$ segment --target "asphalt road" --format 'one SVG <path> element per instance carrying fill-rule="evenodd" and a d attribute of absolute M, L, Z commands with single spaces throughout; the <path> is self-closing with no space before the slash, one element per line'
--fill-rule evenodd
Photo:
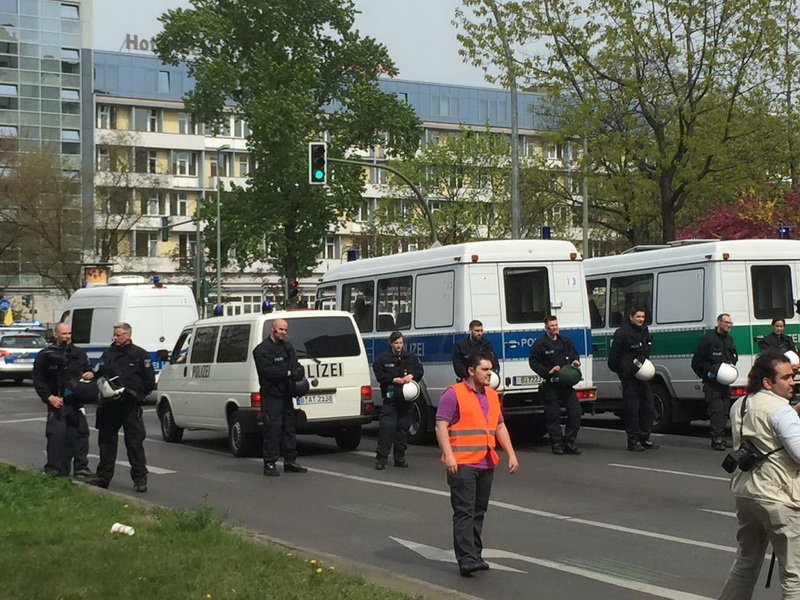
<path fill-rule="evenodd" d="M 625 451 L 625 437 L 615 418 L 586 418 L 578 439 L 583 456 L 552 456 L 545 440 L 515 438 L 521 471 L 509 476 L 501 457 L 484 530 L 484 556 L 493 568 L 469 579 L 460 577 L 452 556 L 450 504 L 444 472 L 435 443 L 409 448 L 410 469 L 374 470 L 375 427 L 368 427 L 359 452 L 339 452 L 332 440 L 310 436 L 299 437 L 300 462 L 311 469 L 309 475 L 283 474 L 278 478 L 263 478 L 260 459 L 237 459 L 228 454 L 225 437 L 214 433 L 187 431 L 181 444 L 166 444 L 161 438 L 154 407 L 147 407 L 145 420 L 149 436 L 145 444 L 150 471 L 148 500 L 181 508 L 210 503 L 232 523 L 305 547 L 340 556 L 485 599 L 553 598 L 619 600 L 642 598 L 700 599 L 717 597 L 734 557 L 736 520 L 727 477 L 720 467 L 723 453 L 710 451 L 707 429 L 700 424 L 684 435 L 653 436 L 662 448 L 640 454 Z M 28 382 L 21 386 L 0 382 L 0 461 L 38 470 L 44 464 L 44 409 Z M 134 495 L 120 439 L 120 462 L 110 489 Z M 777 598 L 781 594 L 776 572 L 771 591 L 763 588 L 767 562 L 754 598 Z M 96 436 L 92 434 L 90 456 L 97 453 Z"/>

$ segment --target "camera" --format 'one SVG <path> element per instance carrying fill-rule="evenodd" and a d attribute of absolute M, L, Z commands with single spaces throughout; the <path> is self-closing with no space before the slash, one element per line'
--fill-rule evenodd
<path fill-rule="evenodd" d="M 744 440 L 739 449 L 729 452 L 725 457 L 722 463 L 722 467 L 727 473 L 732 473 L 738 468 L 742 471 L 750 471 L 766 458 L 766 455 L 759 450 L 750 440 Z"/>

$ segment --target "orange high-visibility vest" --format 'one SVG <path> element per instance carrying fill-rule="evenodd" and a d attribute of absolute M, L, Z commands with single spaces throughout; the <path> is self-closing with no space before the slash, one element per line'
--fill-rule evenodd
<path fill-rule="evenodd" d="M 494 449 L 496 445 L 495 435 L 500 413 L 500 407 L 499 396 L 495 390 L 487 386 L 484 390 L 488 400 L 488 414 L 485 418 L 474 392 L 463 381 L 452 386 L 456 394 L 459 414 L 459 420 L 453 425 L 448 426 L 449 439 L 454 456 L 459 465 L 479 463 L 489 452 L 489 461 L 494 467 L 499 459 Z"/>

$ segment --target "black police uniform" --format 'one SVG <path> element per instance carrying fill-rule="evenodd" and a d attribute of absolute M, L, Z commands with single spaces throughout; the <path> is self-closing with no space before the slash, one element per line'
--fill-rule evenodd
<path fill-rule="evenodd" d="M 393 458 L 396 463 L 404 463 L 407 446 L 407 437 L 412 421 L 413 403 L 403 399 L 402 385 L 392 384 L 394 378 L 412 375 L 414 381 L 421 382 L 424 374 L 423 366 L 415 355 L 403 351 L 398 355 L 390 351 L 378 356 L 373 363 L 373 371 L 380 386 L 383 401 L 379 421 L 379 429 L 376 453 L 376 460 L 385 462 L 393 446 Z"/>
<path fill-rule="evenodd" d="M 712 445 L 715 449 L 724 450 L 727 445 L 724 440 L 726 417 L 729 411 L 731 395 L 729 386 L 719 384 L 716 380 L 716 372 L 722 363 L 736 364 L 738 360 L 738 353 L 732 337 L 728 333 L 719 334 L 716 329 L 701 337 L 699 341 L 691 363 L 692 369 L 702 380 L 710 421 L 711 429 Z"/>
<path fill-rule="evenodd" d="M 66 345 L 51 345 L 41 350 L 35 358 L 33 370 L 33 381 L 36 392 L 48 408 L 46 431 L 47 443 L 47 460 L 44 470 L 48 473 L 60 476 L 70 476 L 71 467 L 75 475 L 91 475 L 88 466 L 89 430 L 83 404 L 96 398 L 97 388 L 93 382 L 81 383 L 79 381 L 83 373 L 91 370 L 87 356 L 84 350 L 71 344 Z M 50 395 L 61 397 L 65 401 L 60 409 L 53 408 L 47 401 Z"/>
<path fill-rule="evenodd" d="M 454 371 L 459 381 L 467 378 L 466 362 L 470 355 L 477 353 L 485 354 L 491 357 L 492 365 L 492 370 L 499 373 L 499 363 L 492 344 L 485 336 L 474 342 L 471 336 L 471 334 L 455 343 L 452 350 L 452 362 Z"/>
<path fill-rule="evenodd" d="M 558 334 L 554 341 L 546 333 L 534 342 L 529 359 L 530 368 L 544 379 L 539 389 L 544 409 L 545 420 L 549 438 L 555 452 L 564 447 L 573 449 L 580 425 L 581 409 L 575 391 L 572 387 L 560 385 L 557 381 L 558 373 L 550 374 L 551 369 L 556 366 L 564 366 L 580 359 L 571 339 Z M 560 424 L 561 405 L 565 406 L 567 419 L 563 435 Z"/>
<path fill-rule="evenodd" d="M 634 376 L 638 369 L 633 360 L 643 362 L 650 357 L 652 338 L 646 325 L 639 326 L 627 321 L 615 331 L 609 355 L 608 364 L 609 368 L 618 375 L 622 386 L 624 421 L 629 449 L 636 450 L 641 444 L 650 445 L 649 439 L 655 419 L 655 409 L 653 393 L 649 382 L 639 380 Z"/>
<path fill-rule="evenodd" d="M 773 332 L 758 340 L 759 349 L 761 353 L 772 352 L 783 354 L 788 351 L 798 352 L 792 338 L 784 334 L 777 335 Z"/>
<path fill-rule="evenodd" d="M 101 400 L 96 413 L 96 422 L 100 459 L 95 483 L 101 487 L 108 487 L 114 473 L 118 447 L 118 431 L 122 426 L 128 459 L 131 466 L 130 473 L 137 490 L 146 491 L 148 471 L 146 467 L 146 458 L 143 444 L 146 434 L 142 416 L 142 405 L 148 394 L 155 389 L 155 373 L 149 353 L 141 347 L 130 343 L 123 345 L 111 345 L 101 356 L 96 373 L 97 377 L 118 378 L 116 383 L 126 389 L 118 399 Z"/>
<path fill-rule="evenodd" d="M 265 466 L 274 465 L 282 454 L 285 464 L 293 464 L 297 458 L 296 437 L 296 418 L 292 395 L 292 382 L 303 378 L 304 370 L 297 358 L 295 350 L 289 341 L 285 339 L 277 342 L 273 341 L 271 337 L 267 337 L 252 351 L 259 379 L 263 425 L 262 437 L 263 441 L 263 458 Z"/>

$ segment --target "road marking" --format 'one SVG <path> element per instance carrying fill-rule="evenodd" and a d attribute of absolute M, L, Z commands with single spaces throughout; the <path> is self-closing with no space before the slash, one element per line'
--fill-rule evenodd
<path fill-rule="evenodd" d="M 709 509 L 702 509 L 702 508 L 698 510 L 705 512 L 729 517 L 737 518 L 736 512 L 728 511 L 724 511 Z"/>
<path fill-rule="evenodd" d="M 8 424 L 28 422 L 45 422 L 47 419 L 47 417 L 34 417 L 36 418 L 17 419 L 0 421 L 0 424 Z"/>
<path fill-rule="evenodd" d="M 554 561 L 532 557 L 517 553 L 492 549 L 484 549 L 482 553 L 484 558 L 507 559 L 516 560 L 580 576 L 585 578 L 669 600 L 714 600 L 707 597 L 641 582 L 625 579 Z M 390 536 L 391 539 L 429 560 L 452 563 L 456 562 L 452 550 L 446 550 Z M 526 572 L 511 568 L 490 561 L 491 568 L 526 574 Z"/>
<path fill-rule="evenodd" d="M 491 500 L 490 505 L 521 513 L 603 529 L 687 545 L 731 553 L 736 553 L 737 548 L 729 546 L 638 529 L 597 521 L 590 520 L 533 509 L 514 504 Z M 310 472 L 356 481 L 440 496 L 449 498 L 450 494 L 446 491 L 384 480 L 380 480 L 338 472 L 309 467 Z M 250 459 L 256 461 L 261 462 L 261 459 Z"/>
<path fill-rule="evenodd" d="M 705 479 L 728 482 L 730 481 L 730 477 L 713 476 L 694 473 L 671 470 L 639 466 L 614 463 L 611 463 L 607 466 L 630 469 L 649 471 L 653 472 L 691 477 Z"/>
<path fill-rule="evenodd" d="M 155 474 L 161 475 L 168 474 L 172 474 L 176 473 L 176 471 L 153 466 L 148 464 L 147 466 L 148 472 Z M 120 460 L 115 461 L 116 464 L 130 468 L 130 463 L 126 461 Z M 100 457 L 95 454 L 88 454 L 89 457 L 99 459 Z"/>

